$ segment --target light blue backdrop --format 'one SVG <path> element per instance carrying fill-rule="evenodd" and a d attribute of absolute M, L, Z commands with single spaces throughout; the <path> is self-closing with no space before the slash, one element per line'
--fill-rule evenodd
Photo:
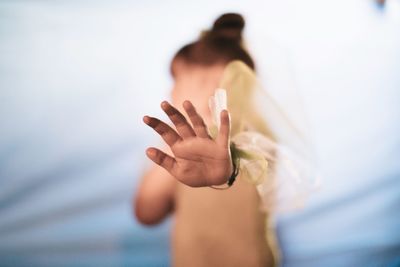
<path fill-rule="evenodd" d="M 149 164 L 143 155 L 146 146 L 158 142 L 156 136 L 140 122 L 144 114 L 162 115 L 158 108 L 159 102 L 168 97 L 171 82 L 168 72 L 169 59 L 181 45 L 193 39 L 222 12 L 238 11 L 244 14 L 248 23 L 246 34 L 248 45 L 257 61 L 259 75 L 265 85 L 298 124 L 309 129 L 316 152 L 319 170 L 322 176 L 322 188 L 312 196 L 305 210 L 278 216 L 278 232 L 284 254 L 283 266 L 399 266 L 400 246 L 400 125 L 400 1 L 389 0 L 386 9 L 379 8 L 372 0 L 298 1 L 156 1 L 4 1 L 0 4 L 0 266 L 168 266 L 170 258 L 168 240 L 171 221 L 149 230 L 139 225 L 132 216 L 131 203 L 141 171 Z"/>

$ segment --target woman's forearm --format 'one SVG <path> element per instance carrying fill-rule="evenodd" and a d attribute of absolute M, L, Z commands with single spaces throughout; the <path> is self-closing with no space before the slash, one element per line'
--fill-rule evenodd
<path fill-rule="evenodd" d="M 170 214 L 174 206 L 174 195 L 176 180 L 164 170 L 157 166 L 155 166 L 145 174 L 140 185 L 135 198 L 134 203 L 135 215 L 139 222 L 148 225 L 158 224 Z"/>

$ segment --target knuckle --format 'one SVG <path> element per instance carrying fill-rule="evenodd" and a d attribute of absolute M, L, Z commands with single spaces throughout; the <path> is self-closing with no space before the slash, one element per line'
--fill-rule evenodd
<path fill-rule="evenodd" d="M 177 122 L 183 119 L 184 119 L 183 115 L 175 113 L 170 115 L 170 118 L 173 122 Z"/>
<path fill-rule="evenodd" d="M 159 161 L 161 165 L 165 162 L 165 155 L 159 155 Z"/>
<path fill-rule="evenodd" d="M 164 126 L 163 128 L 161 124 L 159 124 L 154 127 L 154 128 L 157 132 L 161 134 L 165 132 Z"/>

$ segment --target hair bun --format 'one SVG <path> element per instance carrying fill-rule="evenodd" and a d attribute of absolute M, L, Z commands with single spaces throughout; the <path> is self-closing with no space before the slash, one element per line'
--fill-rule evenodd
<path fill-rule="evenodd" d="M 216 35 L 219 36 L 226 38 L 233 39 L 240 41 L 242 37 L 242 32 L 245 25 L 245 22 L 243 18 L 240 14 L 234 13 L 227 13 L 222 15 L 215 21 L 211 31 Z"/>

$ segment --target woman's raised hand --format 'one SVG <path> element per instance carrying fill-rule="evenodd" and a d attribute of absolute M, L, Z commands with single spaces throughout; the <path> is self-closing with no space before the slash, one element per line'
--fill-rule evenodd
<path fill-rule="evenodd" d="M 217 138 L 214 140 L 209 136 L 206 124 L 193 105 L 190 101 L 184 101 L 183 106 L 192 124 L 187 121 L 184 115 L 166 101 L 161 103 L 161 107 L 175 126 L 176 130 L 172 128 L 164 122 L 154 117 L 144 116 L 143 121 L 157 132 L 163 139 L 171 149 L 174 157 L 165 153 L 157 148 L 151 147 L 146 150 L 146 154 L 151 160 L 165 169 L 173 176 L 181 182 L 189 186 L 194 187 L 221 185 L 227 181 L 232 172 L 233 168 L 230 152 L 229 140 L 230 130 L 230 120 L 228 110 L 223 110 L 220 115 L 221 124 Z"/>

